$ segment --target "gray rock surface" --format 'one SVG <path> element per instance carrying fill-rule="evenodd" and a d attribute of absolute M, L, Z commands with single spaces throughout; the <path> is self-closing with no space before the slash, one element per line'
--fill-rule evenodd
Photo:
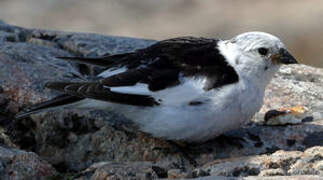
<path fill-rule="evenodd" d="M 280 176 L 262 177 L 252 176 L 240 178 L 229 177 L 219 176 L 212 176 L 200 178 L 195 178 L 194 180 L 322 180 L 322 177 L 313 175 L 301 175 L 297 176 Z M 188 180 L 192 180 L 194 179 L 186 179 Z"/>
<path fill-rule="evenodd" d="M 38 155 L 32 152 L 26 152 L 21 150 L 6 148 L 0 146 L 0 179 L 20 180 L 39 179 L 46 179 L 55 176 L 57 173 L 55 169 L 51 165 L 44 161 L 39 159 Z"/>
<path fill-rule="evenodd" d="M 157 166 L 155 166 L 151 163 L 147 162 L 138 162 L 122 163 L 106 162 L 102 162 L 100 163 L 96 163 L 92 165 L 81 173 L 81 177 L 77 178 L 80 180 L 89 178 L 92 179 L 104 179 L 108 180 L 119 179 L 135 179 L 146 180 L 157 179 L 158 177 L 158 172 L 160 177 L 162 172 L 161 173 Z"/>
<path fill-rule="evenodd" d="M 323 157 L 323 147 L 316 146 L 308 149 L 303 152 L 299 151 L 286 151 L 280 150 L 270 155 L 260 155 L 239 157 L 235 158 L 227 159 L 216 160 L 212 162 L 206 164 L 200 168 L 196 169 L 195 172 L 199 177 L 198 173 L 207 174 L 213 176 L 255 176 L 253 175 L 262 176 L 275 176 L 298 175 L 318 175 L 323 177 L 323 171 L 322 167 Z"/>
<path fill-rule="evenodd" d="M 126 119 L 112 112 L 93 111 L 83 112 L 76 110 L 57 109 L 32 115 L 30 118 L 16 120 L 12 117 L 20 110 L 29 105 L 55 97 L 57 93 L 44 88 L 45 81 L 62 80 L 80 81 L 91 78 L 103 68 L 77 64 L 73 64 L 54 58 L 58 56 L 97 56 L 109 53 L 127 52 L 150 45 L 155 41 L 131 38 L 104 36 L 95 34 L 75 33 L 28 29 L 13 26 L 0 22 L 0 85 L 2 89 L 0 93 L 0 122 L 3 134 L 0 138 L 3 145 L 32 151 L 55 167 L 58 172 L 65 173 L 72 172 L 78 174 L 96 163 L 102 162 L 105 166 L 92 170 L 93 174 L 82 175 L 78 178 L 100 177 L 113 171 L 117 174 L 125 168 L 131 171 L 138 171 L 142 166 L 142 173 L 137 177 L 144 177 L 147 169 L 152 178 L 165 176 L 190 178 L 210 175 L 212 162 L 225 167 L 225 163 L 232 163 L 232 167 L 238 167 L 237 171 L 230 169 L 222 173 L 213 173 L 212 175 L 239 176 L 248 176 L 309 175 L 322 175 L 320 170 L 309 169 L 310 163 L 319 169 L 322 165 L 322 155 L 315 162 L 310 162 L 305 159 L 301 161 L 296 160 L 299 154 L 305 154 L 314 147 L 322 154 L 323 138 L 323 70 L 303 65 L 283 66 L 266 90 L 265 105 L 249 124 L 242 128 L 226 133 L 225 135 L 203 144 L 182 145 L 189 156 L 184 156 L 179 148 L 168 142 L 136 131 L 134 126 Z M 263 117 L 268 110 L 297 105 L 305 106 L 308 110 L 306 117 L 301 124 L 281 126 L 269 126 L 264 124 Z M 285 156 L 292 156 L 296 162 L 276 168 L 264 168 L 263 157 L 272 163 L 278 154 Z M 196 168 L 189 159 L 193 159 L 198 163 Z M 254 158 L 254 163 L 245 163 L 250 158 Z M 121 164 L 114 167 L 113 162 Z"/>

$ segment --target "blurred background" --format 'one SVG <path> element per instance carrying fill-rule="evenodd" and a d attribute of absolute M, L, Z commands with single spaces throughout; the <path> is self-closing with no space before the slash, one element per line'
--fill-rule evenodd
<path fill-rule="evenodd" d="M 0 0 L 0 19 L 10 24 L 32 28 L 51 29 L 67 31 L 84 32 L 93 32 L 108 35 L 126 36 L 159 40 L 173 37 L 190 35 L 194 36 L 215 37 L 225 39 L 246 31 L 265 31 L 275 34 L 283 40 L 291 52 L 297 59 L 303 63 L 323 68 L 323 1 L 314 0 L 310 1 L 298 0 L 245 0 L 241 1 L 235 0 L 123 0 L 6 0 Z"/>

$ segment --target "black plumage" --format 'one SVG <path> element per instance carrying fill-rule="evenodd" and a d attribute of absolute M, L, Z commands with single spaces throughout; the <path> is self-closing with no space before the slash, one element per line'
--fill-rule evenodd
<path fill-rule="evenodd" d="M 108 68 L 115 68 L 126 67 L 128 71 L 100 80 L 100 83 L 109 86 L 130 86 L 139 82 L 148 84 L 150 90 L 155 91 L 161 90 L 165 88 L 179 84 L 179 76 L 180 72 L 183 77 L 206 76 L 209 80 L 208 86 L 204 88 L 207 90 L 238 81 L 238 76 L 234 69 L 228 64 L 217 48 L 217 44 L 220 40 L 214 39 L 188 37 L 182 37 L 161 41 L 145 49 L 141 49 L 131 53 L 120 54 L 102 57 L 100 58 L 84 58 L 70 57 L 74 61 L 87 63 L 104 66 Z M 65 59 L 69 59 L 69 57 L 62 57 Z"/>

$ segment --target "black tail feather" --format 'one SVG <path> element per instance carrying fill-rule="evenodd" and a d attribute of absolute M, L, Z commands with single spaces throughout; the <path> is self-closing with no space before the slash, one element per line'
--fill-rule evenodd
<path fill-rule="evenodd" d="M 52 89 L 62 92 L 66 91 L 64 90 L 66 87 L 66 86 L 74 84 L 80 84 L 76 82 L 47 82 L 45 85 L 46 88 Z"/>
<path fill-rule="evenodd" d="M 48 109 L 53 108 L 64 105 L 70 104 L 81 100 L 85 98 L 82 98 L 70 95 L 64 94 L 48 101 L 43 102 L 38 104 L 33 105 L 18 113 L 15 117 L 17 119 L 29 116 L 29 115 Z"/>
<path fill-rule="evenodd" d="M 134 54 L 132 53 L 123 53 L 125 54 L 120 54 L 104 56 L 100 57 L 57 57 L 55 58 L 63 59 L 68 61 L 80 63 L 85 64 L 95 65 L 97 66 L 110 67 L 111 65 L 112 64 L 119 60 L 120 60 L 128 56 Z"/>
<path fill-rule="evenodd" d="M 14 117 L 19 119 L 44 110 L 57 107 L 60 106 L 70 104 L 81 100 L 85 98 L 75 96 L 73 95 L 64 94 L 48 101 L 33 105 L 18 113 L 18 114 Z M 114 55 L 110 55 L 99 57 L 55 57 L 57 58 L 70 61 L 79 63 L 95 65 L 99 66 L 108 67 L 112 66 L 114 64 L 118 64 L 120 61 L 125 60 L 129 58 L 129 56 L 133 55 L 135 53 L 129 52 L 131 53 L 118 54 Z M 69 82 L 49 82 L 44 85 L 48 88 L 53 89 L 60 91 L 64 91 L 64 89 L 67 85 L 71 85 L 71 83 Z M 79 83 L 74 83 L 77 84 Z"/>

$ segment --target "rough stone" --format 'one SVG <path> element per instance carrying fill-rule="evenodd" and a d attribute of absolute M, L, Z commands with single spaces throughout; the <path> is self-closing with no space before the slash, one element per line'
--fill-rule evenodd
<path fill-rule="evenodd" d="M 191 173 L 186 171 L 183 169 L 172 169 L 168 170 L 167 174 L 168 178 L 173 179 L 179 179 L 191 177 L 190 173 L 191 175 Z"/>
<path fill-rule="evenodd" d="M 217 176 L 201 177 L 203 178 L 186 179 L 189 180 L 322 180 L 322 177 L 313 175 L 301 175 L 297 176 L 279 176 L 261 177 L 254 176 L 244 177 L 231 177 Z"/>
<path fill-rule="evenodd" d="M 0 146 L 0 179 L 7 180 L 5 179 L 16 180 L 39 179 L 46 179 L 55 176 L 57 173 L 55 169 L 51 165 L 44 161 L 39 158 L 35 153 L 31 152 L 27 152 L 16 149 L 5 148 Z"/>
<path fill-rule="evenodd" d="M 92 165 L 88 168 L 86 170 L 82 171 L 79 178 L 76 179 L 80 180 L 91 179 L 99 180 L 104 179 L 104 180 L 125 179 L 147 180 L 156 179 L 160 176 L 155 172 L 154 167 L 152 163 L 144 162 L 121 163 L 107 162 L 102 162 L 100 163 L 96 163 Z"/>
<path fill-rule="evenodd" d="M 275 169 L 268 169 L 264 170 L 259 173 L 259 176 L 281 176 L 285 175 L 285 173 L 283 169 L 279 168 Z"/>
<path fill-rule="evenodd" d="M 323 172 L 321 167 L 323 160 L 323 147 L 316 146 L 308 149 L 304 152 L 298 151 L 288 151 L 280 150 L 270 155 L 259 155 L 249 156 L 227 159 L 222 159 L 216 160 L 205 165 L 197 169 L 193 172 L 198 178 L 202 172 L 204 177 L 206 175 L 213 176 L 245 177 L 248 176 L 275 176 L 282 175 L 286 176 L 295 175 L 318 175 L 323 177 Z"/>
<path fill-rule="evenodd" d="M 254 121 L 259 122 L 263 122 L 263 115 L 269 110 L 273 109 L 277 109 L 287 107 L 299 106 L 303 106 L 308 109 L 307 116 L 315 120 L 322 119 L 323 115 L 323 69 L 316 68 L 298 64 L 298 65 L 283 66 L 280 70 L 276 75 L 267 88 L 263 106 L 259 113 L 255 115 Z"/>
<path fill-rule="evenodd" d="M 158 162 L 161 164 L 166 164 L 172 167 L 176 167 L 180 166 L 184 163 L 188 164 L 187 160 L 180 156 L 180 154 L 171 149 L 171 146 L 165 141 L 159 139 L 155 139 L 147 135 L 137 132 L 134 133 L 116 129 L 117 128 L 111 126 L 106 122 L 110 119 L 104 119 L 95 116 L 90 118 L 88 112 L 75 114 L 68 112 L 65 114 L 61 114 L 65 117 L 63 123 L 58 119 L 50 118 L 50 121 L 45 120 L 53 114 L 42 113 L 38 115 L 46 114 L 47 117 L 41 118 L 39 119 L 44 119 L 40 126 L 34 129 L 42 130 L 35 133 L 35 138 L 40 147 L 36 152 L 42 157 L 53 164 L 56 168 L 64 170 L 64 169 L 81 170 L 87 167 L 93 163 L 106 160 L 119 162 L 128 161 L 151 161 Z M 106 115 L 105 118 L 113 118 L 113 116 Z M 66 117 L 71 117 L 71 119 Z"/>
<path fill-rule="evenodd" d="M 308 114 L 306 114 L 306 110 L 305 107 L 301 106 L 297 106 L 295 107 L 284 108 L 277 110 L 271 110 L 266 113 L 264 118 L 266 126 L 267 125 L 284 125 L 295 124 L 299 124 L 306 121 Z"/>
<path fill-rule="evenodd" d="M 184 156 L 178 147 L 174 147 L 171 143 L 136 131 L 136 127 L 128 120 L 115 113 L 96 110 L 84 111 L 64 109 L 58 109 L 35 114 L 28 118 L 18 120 L 13 118 L 16 113 L 31 104 L 38 103 L 54 97 L 59 93 L 43 88 L 46 81 L 80 81 L 91 78 L 104 69 L 96 67 L 71 63 L 54 58 L 58 56 L 97 56 L 131 51 L 151 45 L 155 41 L 131 38 L 117 37 L 83 33 L 71 33 L 52 31 L 29 29 L 13 26 L 0 22 L 0 83 L 2 88 L 0 100 L 0 124 L 6 137 L 10 137 L 12 146 L 32 151 L 51 164 L 61 173 L 74 172 L 80 172 L 95 163 L 110 161 L 132 166 L 131 162 L 154 162 L 156 168 L 165 173 L 172 169 L 180 169 L 187 174 L 187 178 L 194 174 L 188 173 L 195 169 L 196 176 L 206 176 L 210 175 L 206 167 L 210 167 L 210 162 L 215 161 L 223 167 L 223 171 L 212 170 L 212 175 L 239 176 L 262 175 L 297 175 L 304 174 L 321 175 L 322 163 L 309 156 L 309 160 L 298 156 L 305 153 L 313 147 L 320 149 L 323 143 L 323 69 L 300 65 L 283 66 L 266 90 L 265 103 L 260 112 L 256 114 L 252 122 L 242 128 L 228 132 L 224 135 L 203 144 L 191 144 L 182 146 L 188 156 Z M 296 125 L 270 126 L 264 124 L 264 115 L 268 110 L 302 105 L 308 109 L 305 120 Z M 283 165 L 277 164 L 278 168 L 267 167 L 255 161 L 259 159 L 262 163 L 264 157 L 271 158 L 278 156 L 277 149 L 294 161 L 285 160 L 291 164 Z M 199 172 L 193 167 L 192 159 L 196 161 Z M 101 170 L 97 172 L 100 176 L 109 170 Z M 249 158 L 253 159 L 253 164 L 247 163 Z"/>

